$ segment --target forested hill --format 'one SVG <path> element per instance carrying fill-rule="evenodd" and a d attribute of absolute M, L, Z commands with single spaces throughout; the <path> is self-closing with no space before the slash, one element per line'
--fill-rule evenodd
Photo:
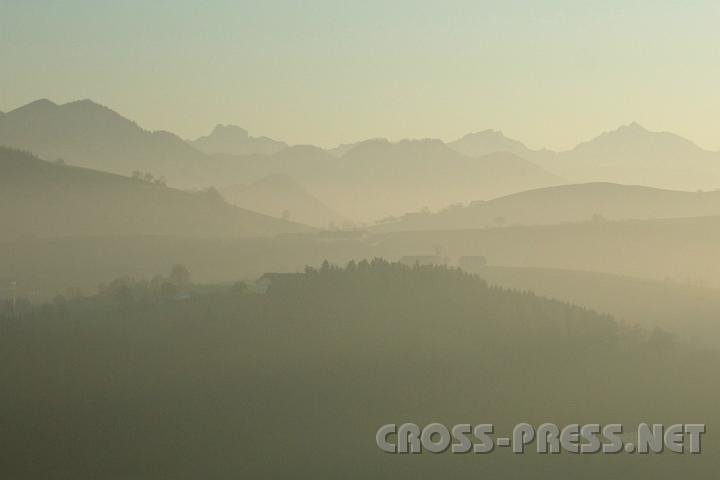
<path fill-rule="evenodd" d="M 92 235 L 176 235 L 192 237 L 232 237 L 274 235 L 278 233 L 312 231 L 310 227 L 270 217 L 227 204 L 218 193 L 211 190 L 195 193 L 182 191 L 164 186 L 161 181 L 151 181 L 150 176 L 133 178 L 45 161 L 21 151 L 0 147 L 0 217 L 4 226 L 0 231 L 0 239 L 13 239 L 27 237 L 54 237 Z"/>
<path fill-rule="evenodd" d="M 660 455 L 649 464 L 646 456 L 517 456 L 500 451 L 486 456 L 439 455 L 395 456 L 380 452 L 373 444 L 377 427 L 391 422 L 495 423 L 501 431 L 518 422 L 601 423 L 673 419 L 708 423 L 709 432 L 718 425 L 716 409 L 717 388 L 707 383 L 718 367 L 716 355 L 680 350 L 665 335 L 621 327 L 610 318 L 588 310 L 520 292 L 490 287 L 477 277 L 439 267 L 408 267 L 377 260 L 338 268 L 328 265 L 299 274 L 274 275 L 266 294 L 243 284 L 214 288 L 190 285 L 188 276 L 147 281 L 119 279 L 106 285 L 98 295 L 71 300 L 60 298 L 44 307 L 26 309 L 20 318 L 5 315 L 2 321 L 0 379 L 7 394 L 0 396 L 0 427 L 10 441 L 0 449 L 0 462 L 8 478 L 136 479 L 317 478 L 469 478 L 478 473 L 499 478 L 566 479 L 582 465 L 585 478 L 671 478 L 680 464 L 689 478 L 711 478 L 717 453 L 709 442 L 701 456 Z M 702 386 L 707 395 L 688 395 Z"/>

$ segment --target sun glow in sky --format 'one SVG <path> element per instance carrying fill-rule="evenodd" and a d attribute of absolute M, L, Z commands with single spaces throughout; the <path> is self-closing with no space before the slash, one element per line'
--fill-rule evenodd
<path fill-rule="evenodd" d="M 41 97 L 60 103 L 86 97 L 102 103 L 148 128 L 169 130 L 191 139 L 208 133 L 216 123 L 238 124 L 256 135 L 265 135 L 295 143 L 315 143 L 324 147 L 371 137 L 405 138 L 438 137 L 450 141 L 468 132 L 494 128 L 533 147 L 564 148 L 634 120 L 653 130 L 668 130 L 687 137 L 706 148 L 720 150 L 720 4 L 715 0 L 495 1 L 349 1 L 125 0 L 0 0 L 0 110 L 7 111 Z"/>

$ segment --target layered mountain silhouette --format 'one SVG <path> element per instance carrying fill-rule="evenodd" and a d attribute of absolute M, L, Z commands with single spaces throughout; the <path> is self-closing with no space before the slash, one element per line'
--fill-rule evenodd
<path fill-rule="evenodd" d="M 50 160 L 62 158 L 66 163 L 126 175 L 138 169 L 166 178 L 170 185 L 185 188 L 205 187 L 210 185 L 249 184 L 274 173 L 288 175 L 324 199 L 334 202 L 333 206 L 354 219 L 369 221 L 390 214 L 398 214 L 425 206 L 436 208 L 455 202 L 489 198 L 525 189 L 562 183 L 562 179 L 523 159 L 509 154 L 493 154 L 477 160 L 458 153 L 437 140 L 406 141 L 394 143 L 383 140 L 361 142 L 345 149 L 340 156 L 309 145 L 281 148 L 283 144 L 269 139 L 250 137 L 247 132 L 236 127 L 220 126 L 210 135 L 191 144 L 168 132 L 149 132 L 113 111 L 88 100 L 58 105 L 48 100 L 38 100 L 0 117 L 0 144 L 31 151 Z M 254 149 L 255 154 L 237 155 Z M 204 152 L 229 152 L 210 155 Z"/>
<path fill-rule="evenodd" d="M 135 170 L 149 171 L 155 175 L 165 177 L 174 185 L 189 187 L 209 184 L 210 179 L 205 162 L 205 156 L 174 134 L 167 132 L 149 132 L 110 109 L 88 100 L 84 100 L 58 105 L 44 98 L 14 110 L 0 117 L 0 145 L 28 150 L 51 161 L 61 157 L 66 163 L 126 175 Z"/>
<path fill-rule="evenodd" d="M 229 202 L 240 207 L 268 215 L 293 220 L 305 224 L 327 229 L 331 225 L 341 226 L 348 220 L 339 214 L 309 193 L 288 175 L 280 174 L 275 174 L 263 178 L 249 185 L 234 185 L 221 190 L 223 197 Z"/>
<path fill-rule="evenodd" d="M 660 188 L 682 190 L 715 189 L 720 187 L 720 152 L 706 151 L 685 138 L 666 132 L 653 132 L 634 122 L 577 145 L 569 151 L 555 152 L 548 150 L 531 150 L 521 142 L 506 137 L 500 132 L 490 130 L 468 135 L 447 145 L 466 155 L 479 155 L 494 151 L 508 151 L 527 159 L 575 183 L 586 182 L 606 182 L 652 186 Z"/>
<path fill-rule="evenodd" d="M 564 183 L 563 179 L 550 173 L 528 161 L 509 153 L 496 153 L 476 158 L 460 155 L 439 140 L 406 140 L 394 143 L 382 138 L 358 143 L 339 157 L 314 146 L 294 146 L 269 156 L 215 157 L 217 161 L 231 166 L 239 177 L 254 180 L 279 173 L 292 177 L 351 218 L 368 222 L 392 213 L 397 214 L 424 207 L 437 208 L 456 202 L 496 196 L 530 188 Z"/>
<path fill-rule="evenodd" d="M 629 184 L 640 184 L 672 189 L 691 190 L 720 188 L 720 152 L 713 152 L 702 149 L 690 141 L 672 133 L 649 131 L 635 122 L 612 131 L 607 132 L 592 140 L 580 144 L 572 150 L 547 159 L 542 164 L 560 174 L 577 181 L 606 181 Z"/>
<path fill-rule="evenodd" d="M 246 130 L 234 125 L 217 125 L 210 135 L 199 138 L 191 143 L 197 149 L 207 154 L 229 154 L 233 155 L 270 154 L 276 153 L 288 147 L 286 143 L 266 137 L 251 137 Z"/>
<path fill-rule="evenodd" d="M 375 228 L 379 231 L 428 230 L 482 228 L 512 225 L 545 225 L 575 222 L 658 218 L 675 218 L 720 215 L 720 191 L 704 192 L 673 191 L 640 186 L 632 186 L 607 183 L 589 183 L 557 186 L 526 191 L 486 201 L 477 201 L 465 206 L 454 206 L 434 214 L 424 213 L 410 213 L 395 221 L 379 225 Z"/>
<path fill-rule="evenodd" d="M 288 147 L 283 143 L 264 137 L 252 137 L 240 127 L 220 125 L 208 136 L 189 143 L 169 132 L 149 132 L 112 110 L 86 99 L 59 105 L 47 100 L 39 100 L 0 116 L 0 144 L 30 151 L 49 160 L 61 159 L 67 164 L 125 175 L 137 170 L 166 178 L 170 186 L 195 189 L 215 185 L 249 185 L 271 175 L 287 175 L 352 219 L 361 222 L 373 222 L 377 219 L 423 209 L 437 210 L 448 205 L 490 199 L 526 190 L 569 183 L 606 182 L 681 190 L 714 189 L 720 187 L 720 153 L 707 151 L 676 135 L 649 131 L 635 123 L 601 135 L 566 152 L 528 149 L 522 142 L 505 137 L 501 132 L 489 130 L 468 135 L 448 144 L 433 139 L 393 142 L 377 139 L 344 145 L 330 151 L 307 145 Z"/>
<path fill-rule="evenodd" d="M 522 142 L 506 137 L 501 131 L 495 130 L 484 130 L 484 131 L 468 134 L 459 139 L 449 143 L 447 145 L 460 153 L 469 156 L 480 156 L 498 152 L 509 152 L 526 158 L 535 153 L 526 147 Z"/>
<path fill-rule="evenodd" d="M 173 235 L 203 237 L 238 237 L 274 235 L 287 232 L 310 232 L 309 227 L 256 213 L 227 204 L 217 192 L 207 191 L 194 193 L 182 191 L 141 180 L 83 168 L 49 163 L 24 152 L 0 147 L 0 216 L 3 220 L 0 239 L 15 239 L 25 237 L 58 237 L 92 235 L 102 236 L 161 235 Z"/>

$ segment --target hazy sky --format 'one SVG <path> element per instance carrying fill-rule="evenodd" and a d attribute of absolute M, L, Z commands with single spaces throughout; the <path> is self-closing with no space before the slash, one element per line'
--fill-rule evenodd
<path fill-rule="evenodd" d="M 438 137 L 449 140 L 468 132 L 494 127 L 535 147 L 564 148 L 634 119 L 652 130 L 672 130 L 707 148 L 720 149 L 720 3 L 716 0 L 689 0 L 405 1 L 139 0 L 0 0 L 0 110 L 6 111 L 43 96 L 60 103 L 86 97 L 105 104 L 149 129 L 166 129 L 191 138 L 207 133 L 216 123 L 237 123 L 256 135 L 268 135 L 294 143 L 315 143 L 325 146 L 370 137 Z"/>

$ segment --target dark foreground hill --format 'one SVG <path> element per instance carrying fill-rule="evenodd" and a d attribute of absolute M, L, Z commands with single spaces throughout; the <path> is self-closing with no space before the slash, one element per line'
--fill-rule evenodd
<path fill-rule="evenodd" d="M 0 460 L 6 478 L 23 479 L 171 478 L 175 479 L 278 478 L 469 478 L 479 473 L 492 478 L 674 478 L 680 470 L 689 478 L 710 478 L 718 465 L 717 446 L 706 441 L 704 454 L 692 457 L 675 455 L 513 455 L 502 449 L 488 455 L 387 455 L 374 446 L 375 430 L 386 423 L 495 423 L 499 434 L 518 422 L 596 423 L 706 422 L 711 433 L 717 425 L 717 387 L 709 381 L 718 366 L 717 356 L 675 348 L 665 336 L 625 330 L 607 316 L 529 294 L 490 288 L 478 278 L 437 267 L 411 268 L 375 260 L 339 269 L 328 266 L 307 273 L 277 277 L 265 295 L 239 288 L 196 291 L 186 284 L 189 300 L 173 300 L 162 280 L 150 282 L 115 281 L 97 296 L 49 305 L 16 319 L 5 317 L 2 322 L 0 377 L 6 393 L 0 397 L 0 433 L 4 439 Z"/>
<path fill-rule="evenodd" d="M 26 237 L 54 237 L 92 235 L 118 235 L 122 236 L 143 235 L 218 236 L 230 237 L 274 235 L 278 233 L 312 231 L 309 227 L 266 216 L 227 204 L 218 194 L 212 191 L 192 193 L 170 188 L 138 178 L 132 178 L 81 168 L 49 163 L 19 151 L 0 147 L 0 216 L 4 225 L 0 232 L 0 239 L 14 239 Z"/>
<path fill-rule="evenodd" d="M 696 346 L 717 347 L 720 341 L 720 290 L 716 289 L 667 281 L 660 281 L 603 273 L 543 268 L 486 266 L 471 270 L 490 284 L 525 291 L 531 291 L 535 294 L 587 307 L 597 311 L 607 313 L 630 326 L 637 325 L 650 329 L 660 327 L 676 336 L 680 340 Z"/>

